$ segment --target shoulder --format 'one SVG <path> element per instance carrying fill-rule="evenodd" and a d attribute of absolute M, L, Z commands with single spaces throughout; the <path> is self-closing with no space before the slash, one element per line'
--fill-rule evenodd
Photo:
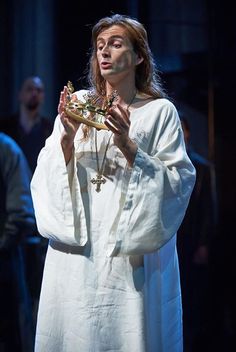
<path fill-rule="evenodd" d="M 151 135 L 159 143 L 160 140 L 168 142 L 172 138 L 176 139 L 181 140 L 182 137 L 181 132 L 181 124 L 178 115 L 177 111 L 173 103 L 169 100 L 165 98 L 157 98 L 159 99 L 154 99 L 148 102 L 141 107 L 133 110 L 131 113 L 132 133 L 135 134 L 137 130 L 144 130 L 146 134 L 150 133 L 150 137 Z"/>
<path fill-rule="evenodd" d="M 169 99 L 165 98 L 160 98 L 153 100 L 153 103 L 158 109 L 163 111 L 167 113 L 172 113 L 178 116 L 177 110 L 175 106 Z"/>
<path fill-rule="evenodd" d="M 1 145 L 4 145 L 2 146 L 6 145 L 6 146 L 15 144 L 14 140 L 8 135 L 6 133 L 2 132 L 0 132 L 0 141 Z"/>
<path fill-rule="evenodd" d="M 30 171 L 29 166 L 24 153 L 21 148 L 15 140 L 8 135 L 4 133 L 0 132 L 0 169 L 4 170 L 6 172 L 5 175 L 7 177 L 11 175 L 16 172 L 18 175 L 19 180 L 23 175 L 30 175 Z"/>
<path fill-rule="evenodd" d="M 136 105 L 137 110 L 141 109 L 154 111 L 159 112 L 164 111 L 162 112 L 169 113 L 173 113 L 177 115 L 178 115 L 177 110 L 175 106 L 171 101 L 166 98 L 159 98 L 155 99 L 146 99 L 146 103 L 145 101 L 141 102 Z"/>
<path fill-rule="evenodd" d="M 0 132 L 0 141 L 1 149 L 7 151 L 17 154 L 21 154 L 21 150 L 20 148 L 13 138 L 12 138 L 8 135 L 2 132 Z"/>
<path fill-rule="evenodd" d="M 136 109 L 136 113 L 141 115 L 144 114 L 150 119 L 154 122 L 159 124 L 163 126 L 168 125 L 173 125 L 173 128 L 180 127 L 180 121 L 179 116 L 177 110 L 175 106 L 171 101 L 166 98 L 160 98 L 152 100 L 151 100 L 145 104 L 141 107 Z"/>
<path fill-rule="evenodd" d="M 9 166 L 14 167 L 22 163 L 23 167 L 26 163 L 26 160 L 24 154 L 22 150 L 15 140 L 8 135 L 4 133 L 0 132 L 0 151 L 1 149 L 0 156 L 0 160 L 1 168 L 5 169 L 11 167 Z"/>

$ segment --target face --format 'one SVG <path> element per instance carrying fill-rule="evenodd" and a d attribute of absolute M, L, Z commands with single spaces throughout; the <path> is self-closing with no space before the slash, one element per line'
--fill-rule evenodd
<path fill-rule="evenodd" d="M 107 80 L 113 80 L 117 78 L 115 77 L 123 78 L 128 75 L 134 75 L 137 64 L 142 61 L 134 51 L 131 43 L 126 33 L 124 28 L 121 26 L 115 25 L 103 31 L 98 35 L 97 42 L 97 58 L 100 69 L 101 75 Z"/>
<path fill-rule="evenodd" d="M 34 78 L 29 78 L 24 82 L 21 90 L 19 96 L 20 103 L 24 105 L 28 110 L 35 110 L 40 107 L 44 99 L 44 87 L 42 82 L 40 78 L 38 77 L 32 77 Z"/>

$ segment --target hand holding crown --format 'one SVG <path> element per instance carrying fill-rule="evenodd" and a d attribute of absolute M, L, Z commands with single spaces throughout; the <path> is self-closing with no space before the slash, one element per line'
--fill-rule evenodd
<path fill-rule="evenodd" d="M 77 121 L 96 128 L 99 129 L 109 129 L 104 123 L 104 118 L 116 97 L 117 97 L 117 92 L 115 91 L 106 99 L 102 98 L 92 91 L 88 91 L 88 93 L 84 95 L 84 102 L 80 101 L 74 94 L 74 89 L 72 83 L 69 81 L 67 85 L 67 89 L 68 95 L 67 93 L 66 101 L 64 107 L 64 112 L 70 117 Z"/>

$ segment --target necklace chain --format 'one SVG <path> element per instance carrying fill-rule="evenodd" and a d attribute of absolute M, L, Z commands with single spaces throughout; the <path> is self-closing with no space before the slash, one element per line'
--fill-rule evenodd
<path fill-rule="evenodd" d="M 99 164 L 98 152 L 97 139 L 97 131 L 96 129 L 95 135 L 95 139 L 96 155 L 97 169 L 97 173 L 101 175 L 103 175 L 105 162 L 106 158 L 107 151 L 110 143 L 110 141 L 112 134 L 110 134 L 108 141 L 106 145 L 106 146 L 102 162 L 101 167 L 100 169 Z"/>
<path fill-rule="evenodd" d="M 92 178 L 91 181 L 95 186 L 96 184 L 96 192 L 100 192 L 101 190 L 101 185 L 105 183 L 106 181 L 106 180 L 103 176 L 106 158 L 107 153 L 111 138 L 112 134 L 112 132 L 110 135 L 108 141 L 106 145 L 104 154 L 101 166 L 100 168 L 99 163 L 98 151 L 97 138 L 97 128 L 95 131 L 95 141 L 96 157 L 97 169 L 97 173 L 96 178 Z"/>
<path fill-rule="evenodd" d="M 128 111 L 130 107 L 133 103 L 135 99 L 137 93 L 137 89 L 136 89 L 134 94 L 130 102 L 127 106 L 126 110 Z"/>
<path fill-rule="evenodd" d="M 98 152 L 97 133 L 97 129 L 95 129 L 95 147 L 96 155 L 97 173 L 96 178 L 92 178 L 91 181 L 92 184 L 96 185 L 96 192 L 100 192 L 101 190 L 101 185 L 106 183 L 106 180 L 103 175 L 105 165 L 106 157 L 112 134 L 112 132 L 110 135 L 108 139 L 108 141 L 106 145 L 105 150 L 102 161 L 101 167 L 100 168 L 99 161 Z M 126 109 L 128 111 L 130 106 L 131 106 L 134 101 L 135 98 L 137 93 L 137 90 L 135 90 L 135 93 L 132 98 Z"/>

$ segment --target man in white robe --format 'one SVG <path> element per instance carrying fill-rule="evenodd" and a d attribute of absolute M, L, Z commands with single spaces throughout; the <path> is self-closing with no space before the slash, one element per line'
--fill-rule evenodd
<path fill-rule="evenodd" d="M 195 170 L 186 153 L 180 121 L 174 105 L 159 92 L 159 96 L 146 90 L 145 85 L 135 86 L 136 67 L 151 59 L 137 48 L 143 28 L 137 21 L 118 15 L 102 19 L 94 29 L 94 55 L 106 84 L 107 96 L 115 88 L 119 95 L 117 105 L 109 109 L 104 123 L 107 129 L 89 128 L 89 137 L 85 138 L 83 124 L 71 118 L 65 108 L 69 92 L 66 86 L 62 92 L 53 132 L 39 156 L 38 164 L 31 183 L 31 187 L 38 228 L 41 235 L 50 239 L 45 265 L 38 316 L 35 351 L 60 352 L 118 352 L 182 352 L 182 314 L 178 262 L 176 250 L 176 233 L 184 216 L 195 180 Z M 80 102 L 84 101 L 85 91 L 81 90 L 72 96 Z M 93 183 L 98 173 L 103 181 L 99 186 Z M 130 37 L 130 27 L 136 30 L 136 38 Z"/>

